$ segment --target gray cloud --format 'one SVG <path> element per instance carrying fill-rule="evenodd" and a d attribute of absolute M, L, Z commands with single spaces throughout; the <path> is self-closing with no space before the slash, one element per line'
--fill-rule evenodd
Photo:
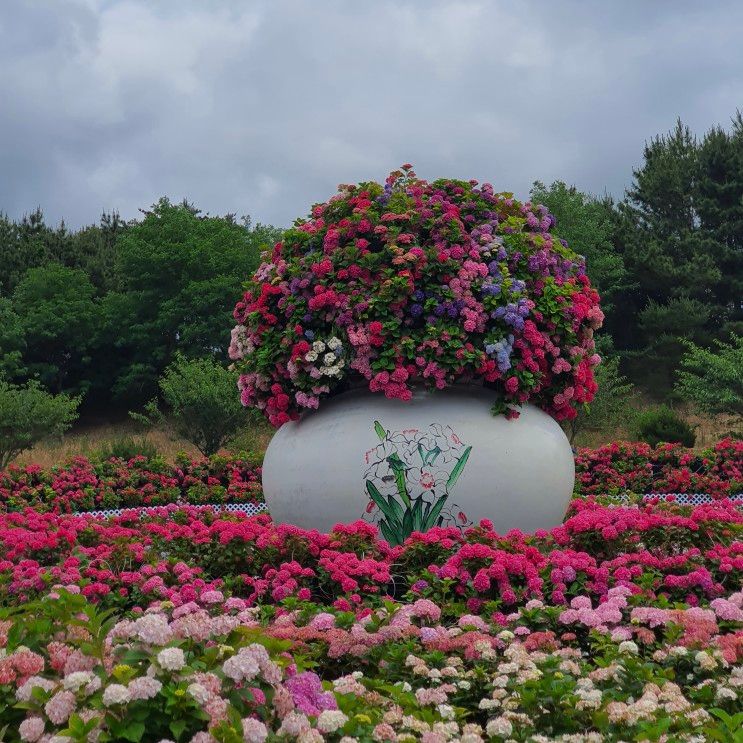
<path fill-rule="evenodd" d="M 118 209 L 127 219 L 165 194 L 176 200 L 187 197 L 206 212 L 251 214 L 255 220 L 285 225 L 334 192 L 337 183 L 383 178 L 389 170 L 409 161 L 423 177 L 451 176 L 492 181 L 497 188 L 526 195 L 532 181 L 562 179 L 590 191 L 622 195 L 647 139 L 672 127 L 678 115 L 700 135 L 713 124 L 726 124 L 743 101 L 743 4 L 736 2 L 606 2 L 377 0 L 373 3 L 332 0 L 268 0 L 261 2 L 106 0 L 2 0 L 0 18 L 0 210 L 17 217 L 41 204 L 52 222 L 64 217 L 74 227 L 95 221 L 102 210 Z"/>

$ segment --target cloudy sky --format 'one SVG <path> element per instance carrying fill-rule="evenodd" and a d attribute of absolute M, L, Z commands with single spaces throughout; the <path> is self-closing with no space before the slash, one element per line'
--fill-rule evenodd
<path fill-rule="evenodd" d="M 641 157 L 644 140 L 671 128 L 679 115 L 697 134 L 716 124 L 727 126 L 737 107 L 743 107 L 743 4 L 737 0 L 583 0 L 373 0 L 229 0 L 2 0 L 0 7 L 0 210 L 16 218 L 40 204 L 53 223 L 64 217 L 73 227 L 96 221 L 102 210 L 116 209 L 128 219 L 164 194 L 177 201 L 185 197 L 211 213 L 251 214 L 256 221 L 285 225 L 334 192 L 338 183 L 378 179 L 403 162 L 412 162 L 420 176 L 476 178 L 524 196 L 533 181 L 561 179 L 593 192 L 621 195 Z"/>

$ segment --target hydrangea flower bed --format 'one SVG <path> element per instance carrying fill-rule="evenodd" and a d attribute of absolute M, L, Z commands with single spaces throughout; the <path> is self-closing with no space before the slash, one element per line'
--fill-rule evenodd
<path fill-rule="evenodd" d="M 547 533 L 497 535 L 487 522 L 465 532 L 437 528 L 390 548 L 366 522 L 339 526 L 329 535 L 272 524 L 266 516 L 246 518 L 205 508 L 168 506 L 153 514 L 104 520 L 84 516 L 26 511 L 0 515 L 0 602 L 10 610 L 0 624 L 0 713 L 8 740 L 253 741 L 484 741 L 676 741 L 737 740 L 743 716 L 739 711 L 743 673 L 743 514 L 726 502 L 689 509 L 653 504 L 641 508 L 605 507 L 589 499 L 576 501 L 565 524 Z"/>
<path fill-rule="evenodd" d="M 184 457 L 172 466 L 157 458 L 150 460 L 140 457 L 126 461 L 119 459 L 92 461 L 84 457 L 76 457 L 66 464 L 46 470 L 36 465 L 21 467 L 13 465 L 0 473 L 0 511 L 19 511 L 31 506 L 40 512 L 49 511 L 64 513 L 181 503 L 194 505 L 232 503 L 262 503 L 261 468 L 243 458 L 217 457 L 195 461 Z M 676 445 L 664 444 L 654 448 L 642 443 L 616 442 L 597 449 L 580 449 L 576 457 L 576 495 L 593 495 L 687 493 L 706 493 L 716 499 L 743 493 L 743 442 L 725 438 L 706 451 L 696 452 Z"/>
<path fill-rule="evenodd" d="M 241 371 L 240 385 L 243 404 L 263 410 L 276 427 L 319 405 L 321 400 L 357 384 L 403 401 L 411 398 L 414 385 L 438 389 L 454 384 L 485 384 L 500 395 L 493 412 L 518 415 L 513 406 L 532 401 L 559 420 L 575 417 L 577 405 L 591 401 L 596 389 L 592 368 L 601 360 L 594 350 L 593 332 L 603 321 L 599 298 L 585 274 L 585 260 L 550 232 L 556 221 L 544 206 L 516 201 L 509 193 L 496 193 L 490 184 L 444 179 L 430 183 L 417 177 L 408 164 L 389 175 L 384 186 L 373 182 L 343 186 L 328 202 L 314 206 L 308 219 L 299 219 L 257 269 L 236 309 L 230 354 Z"/>
<path fill-rule="evenodd" d="M 712 447 L 702 451 L 687 449 L 678 444 L 661 444 L 654 448 L 644 443 L 615 442 L 596 449 L 579 449 L 576 458 L 576 493 L 582 495 L 613 495 L 627 492 L 638 494 L 663 493 L 705 493 L 714 498 L 722 498 L 743 493 L 743 441 L 728 438 L 720 441 Z"/>
<path fill-rule="evenodd" d="M 39 511 L 69 512 L 162 505 L 178 502 L 193 504 L 248 503 L 262 502 L 261 469 L 252 463 L 239 457 L 227 458 L 216 456 L 209 459 L 179 458 L 174 466 L 159 458 L 136 457 L 129 460 L 114 458 L 102 461 L 78 456 L 66 464 L 46 470 L 36 465 L 21 467 L 11 464 L 6 471 L 0 471 L 0 510 L 13 511 L 31 507 Z"/>

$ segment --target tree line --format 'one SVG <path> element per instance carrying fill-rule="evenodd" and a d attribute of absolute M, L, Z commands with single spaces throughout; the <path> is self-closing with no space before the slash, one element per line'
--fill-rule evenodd
<path fill-rule="evenodd" d="M 261 250 L 279 238 L 281 230 L 270 226 L 252 225 L 249 218 L 203 215 L 189 203 L 173 204 L 163 198 L 137 220 L 125 224 L 117 215 L 103 214 L 99 224 L 76 231 L 47 225 L 40 210 L 16 222 L 0 215 L 0 377 L 17 384 L 34 379 L 51 392 L 83 396 L 83 410 L 104 410 L 113 405 L 125 409 L 139 405 L 157 393 L 159 378 L 175 357 L 226 359 L 232 308 L 240 295 L 242 282 L 258 266 Z"/>
<path fill-rule="evenodd" d="M 33 380 L 48 391 L 82 397 L 84 411 L 137 408 L 158 393 L 158 381 L 175 359 L 209 359 L 225 364 L 233 307 L 246 277 L 257 267 L 261 250 L 280 238 L 281 228 L 251 223 L 249 218 L 204 215 L 188 202 L 174 204 L 164 198 L 136 219 L 126 223 L 116 214 L 104 214 L 98 224 L 74 231 L 48 225 L 39 209 L 17 222 L 0 214 L 0 380 L 15 386 Z M 642 160 L 623 199 L 587 194 L 560 181 L 534 184 L 531 200 L 545 204 L 557 217 L 556 233 L 586 256 L 589 276 L 602 295 L 606 321 L 597 345 L 607 361 L 602 374 L 615 402 L 634 382 L 658 400 L 672 400 L 679 395 L 707 400 L 711 410 L 721 397 L 709 388 L 726 376 L 727 409 L 743 403 L 743 383 L 738 362 L 743 355 L 743 117 L 739 111 L 728 128 L 715 127 L 697 139 L 680 120 L 670 132 L 646 142 Z"/>

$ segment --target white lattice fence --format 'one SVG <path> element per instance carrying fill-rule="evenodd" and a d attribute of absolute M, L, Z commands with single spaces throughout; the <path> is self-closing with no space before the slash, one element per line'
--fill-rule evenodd
<path fill-rule="evenodd" d="M 724 500 L 728 500 L 740 506 L 743 506 L 743 494 L 732 495 L 722 499 L 716 499 L 707 494 L 699 493 L 690 494 L 674 493 L 655 493 L 642 495 L 643 500 L 652 500 L 659 499 L 663 501 L 673 500 L 677 505 L 694 506 L 708 504 Z M 620 502 L 627 502 L 631 496 L 627 495 L 608 496 Z"/>
<path fill-rule="evenodd" d="M 643 495 L 643 500 L 651 500 L 655 499 L 666 500 L 672 497 L 675 503 L 679 505 L 694 506 L 712 503 L 720 500 L 714 498 L 707 494 L 698 493 L 690 494 L 678 494 L 659 493 Z M 157 511 L 169 507 L 190 505 L 183 503 L 176 504 L 118 509 L 108 509 L 82 512 L 82 514 L 105 518 L 129 514 L 133 515 Z M 235 513 L 244 513 L 247 517 L 269 512 L 264 503 L 243 503 L 241 504 L 200 504 L 196 507 L 208 508 Z M 731 496 L 726 499 L 736 503 L 739 507 L 743 507 L 743 493 Z M 627 502 L 629 498 L 626 494 L 611 497 L 618 502 Z"/>
<path fill-rule="evenodd" d="M 111 517 L 129 514 L 133 515 L 151 512 L 155 512 L 170 508 L 174 506 L 180 507 L 189 506 L 200 508 L 208 508 L 236 513 L 243 513 L 248 516 L 253 516 L 267 511 L 265 503 L 216 504 L 197 504 L 177 503 L 175 504 L 166 504 L 158 506 L 148 506 L 118 509 L 107 509 L 81 512 L 77 515 L 89 515 L 97 517 Z"/>

